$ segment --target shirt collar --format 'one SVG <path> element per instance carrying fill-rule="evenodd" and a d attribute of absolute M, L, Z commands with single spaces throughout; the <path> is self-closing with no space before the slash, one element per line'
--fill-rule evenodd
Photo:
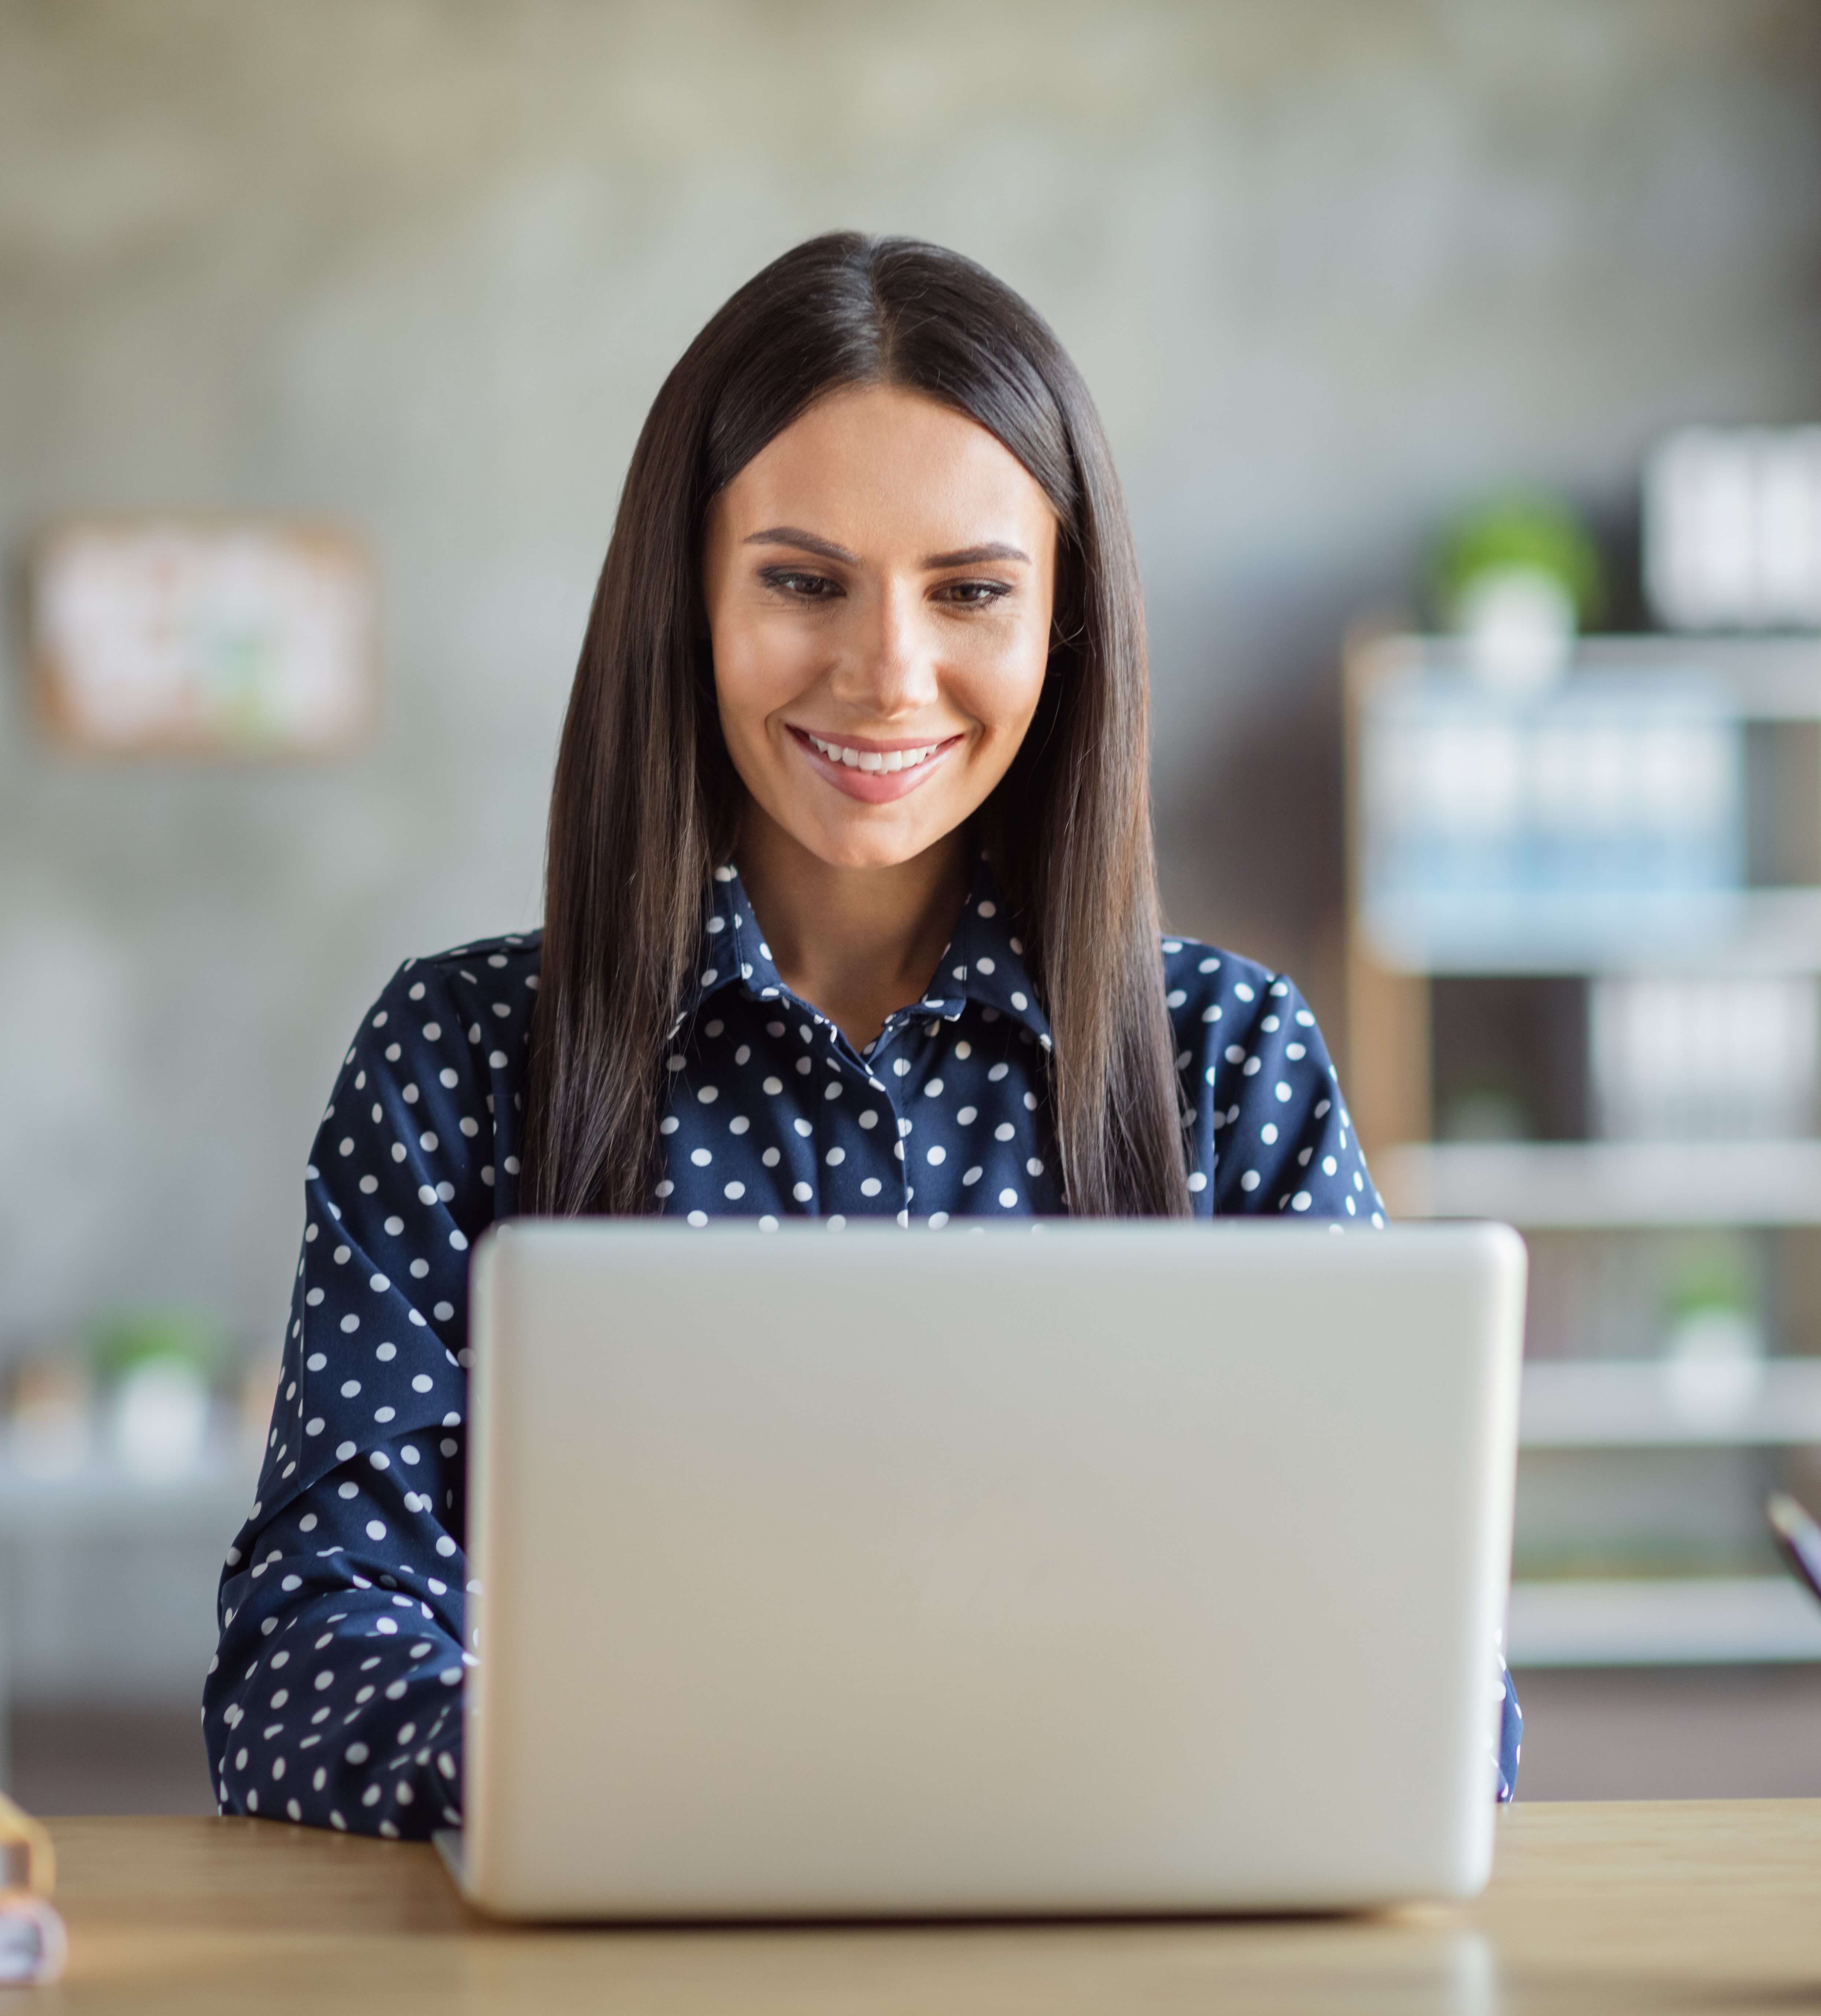
<path fill-rule="evenodd" d="M 968 898 L 923 999 L 911 1006 L 912 1012 L 956 1021 L 970 1003 L 996 1011 L 1027 1028 L 1048 1049 L 1052 1036 L 1002 889 L 984 855 L 976 856 Z M 714 994 L 736 985 L 751 999 L 779 999 L 788 992 L 754 919 L 736 869 L 728 863 L 714 869 L 691 992 L 671 1033 L 696 1014 Z"/>

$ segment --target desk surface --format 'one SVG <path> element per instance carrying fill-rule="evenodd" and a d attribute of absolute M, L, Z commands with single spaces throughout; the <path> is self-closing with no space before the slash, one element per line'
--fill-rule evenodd
<path fill-rule="evenodd" d="M 335 2016 L 477 2016 L 482 2011 L 636 2011 L 639 2016 L 689 2016 L 694 2011 L 939 2016 L 1121 2016 L 1143 2011 L 1416 2011 L 1501 2016 L 1522 2011 L 1821 2010 L 1821 1800 L 1517 1805 L 1501 1817 L 1496 1875 L 1487 1895 L 1466 1910 L 1422 1909 L 1372 1920 L 616 1931 L 496 1928 L 459 1903 L 430 1850 L 247 1820 L 144 1819 L 53 1821 L 72 1962 L 63 1989 L 29 2001 L 0 1992 L 0 2005 L 72 2011 L 333 2013 Z"/>

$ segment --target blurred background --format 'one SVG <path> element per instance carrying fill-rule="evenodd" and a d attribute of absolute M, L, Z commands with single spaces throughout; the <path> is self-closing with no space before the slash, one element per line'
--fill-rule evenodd
<path fill-rule="evenodd" d="M 927 236 L 985 261 L 1049 317 L 1098 396 L 1126 484 L 1148 592 L 1160 846 L 1171 924 L 1290 969 L 1318 1007 L 1395 1208 L 1516 1218 L 1535 1255 L 1511 1649 L 1528 1719 L 1522 1792 L 1534 1796 L 1821 1791 L 1821 1617 L 1777 1571 L 1758 1509 L 1778 1480 L 1814 1499 L 1821 1411 L 1821 1185 L 1815 976 L 1821 963 L 1821 15 L 1805 0 L 1251 0 L 840 6 L 812 1 L 0 0 L 0 542 L 7 596 L 0 760 L 0 1719 L 18 1795 L 47 1812 L 207 1808 L 196 1712 L 219 1558 L 250 1493 L 295 1255 L 305 1150 L 355 1017 L 404 956 L 537 923 L 544 801 L 563 703 L 628 452 L 662 375 L 727 293 L 797 239 L 839 225 Z"/>

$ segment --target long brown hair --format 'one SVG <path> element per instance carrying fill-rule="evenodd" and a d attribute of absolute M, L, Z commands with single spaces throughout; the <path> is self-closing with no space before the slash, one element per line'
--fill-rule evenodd
<path fill-rule="evenodd" d="M 642 1214 L 653 1208 L 664 1048 L 687 998 L 712 868 L 732 850 L 743 796 L 719 730 L 701 583 L 704 520 L 711 500 L 764 446 L 825 394 L 855 385 L 889 384 L 939 400 L 992 433 L 1042 487 L 1059 520 L 1056 632 L 1042 699 L 1024 746 L 975 822 L 1020 920 L 1053 1033 L 1052 1089 L 1061 1173 L 1071 1211 L 1083 1215 L 1185 1215 L 1189 1207 L 1181 1108 L 1163 991 L 1148 785 L 1147 681 L 1141 593 L 1123 499 L 1102 427 L 1085 385 L 1050 329 L 1017 295 L 970 260 L 925 243 L 840 232 L 799 244 L 743 286 L 704 326 L 659 391 L 633 454 L 585 636 L 557 759 L 549 821 L 542 964 L 533 1030 L 524 1191 L 528 1209 L 551 1215 Z"/>

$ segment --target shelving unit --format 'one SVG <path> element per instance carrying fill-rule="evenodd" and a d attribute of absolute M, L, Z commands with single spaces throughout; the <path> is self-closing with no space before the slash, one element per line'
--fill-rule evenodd
<path fill-rule="evenodd" d="M 1821 1661 L 1821 1610 L 1793 1582 L 1781 1576 L 1717 1577 L 1519 1582 L 1513 1587 L 1507 1633 L 1512 1661 L 1517 1666 L 1590 1668 L 1616 1666 L 1783 1664 Z"/>
<path fill-rule="evenodd" d="M 1373 1172 L 1394 1213 L 1405 1217 L 1499 1218 L 1529 1229 L 1613 1229 L 1714 1225 L 1821 1228 L 1821 1140 L 1741 1142 L 1583 1143 L 1532 1142 L 1401 1143 L 1378 1151 Z"/>
<path fill-rule="evenodd" d="M 1524 1368 L 1520 1417 L 1520 1447 L 1540 1449 L 1755 1446 L 1769 1448 L 1821 1445 L 1821 1359 L 1771 1359 L 1754 1366 L 1688 1369 L 1660 1360 L 1533 1361 Z"/>
<path fill-rule="evenodd" d="M 1453 941 L 1424 942 L 1420 902 L 1398 908 L 1368 886 L 1375 860 L 1366 739 L 1387 694 L 1409 711 L 1416 687 L 1443 694 L 1469 678 L 1461 647 L 1452 640 L 1382 635 L 1355 641 L 1345 664 L 1349 870 L 1346 1082 L 1355 1123 L 1395 1215 L 1503 1219 L 1525 1231 L 1596 1241 L 1741 1229 L 1787 1240 L 1821 1238 L 1821 1138 L 1718 1140 L 1437 1139 L 1437 985 L 1458 979 L 1587 981 L 1598 976 L 1821 974 L 1821 845 L 1799 879 L 1694 891 L 1624 919 L 1619 902 L 1531 902 L 1526 930 L 1469 925 Z M 1714 1367 L 1614 1356 L 1599 1334 L 1576 1339 L 1574 1355 L 1527 1361 L 1520 1417 L 1520 1517 L 1537 1463 L 1603 1465 L 1603 1487 L 1622 1494 L 1627 1462 L 1703 1460 L 1701 1452 L 1760 1452 L 1767 1463 L 1821 1447 L 1821 1336 L 1784 1333 L 1763 1362 Z M 1513 1665 L 1589 1666 L 1821 1661 L 1821 1610 L 1787 1579 L 1767 1573 L 1585 1575 L 1520 1580 L 1513 1589 L 1508 1636 Z M 1744 737 L 1821 722 L 1821 639 L 1651 636 L 1584 639 L 1567 676 L 1662 674 L 1700 684 Z M 1809 788 L 1821 799 L 1821 762 Z"/>

